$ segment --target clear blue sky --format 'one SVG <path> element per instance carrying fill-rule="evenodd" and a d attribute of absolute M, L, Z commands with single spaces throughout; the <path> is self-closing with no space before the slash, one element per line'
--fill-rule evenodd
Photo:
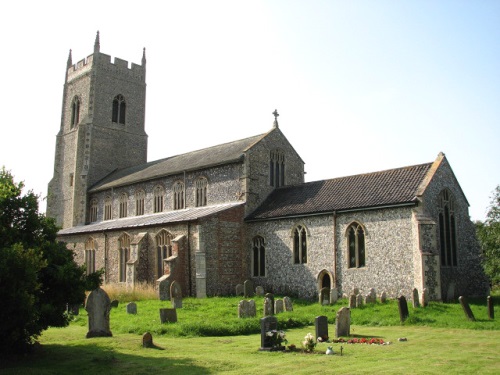
<path fill-rule="evenodd" d="M 146 130 L 149 135 L 149 161 L 266 132 L 272 127 L 274 109 L 278 109 L 280 127 L 306 163 L 307 181 L 350 175 L 433 161 L 441 150 L 445 153 L 469 201 L 471 218 L 483 220 L 491 193 L 500 180 L 500 0 L 411 1 L 314 1 L 119 1 L 56 2 L 50 1 L 3 2 L 1 16 L 2 53 L 0 67 L 3 74 L 0 93 L 2 120 L 0 161 L 31 189 L 44 196 L 53 171 L 55 140 L 59 127 L 65 68 L 69 49 L 73 49 L 73 63 L 92 53 L 96 30 L 101 34 L 101 52 L 140 64 L 143 46 L 147 57 L 147 85 Z"/>

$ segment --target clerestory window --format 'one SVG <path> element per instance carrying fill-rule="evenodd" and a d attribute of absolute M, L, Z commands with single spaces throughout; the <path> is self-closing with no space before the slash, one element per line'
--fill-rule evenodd
<path fill-rule="evenodd" d="M 163 210 L 164 194 L 164 190 L 162 186 L 156 186 L 154 189 L 154 213 L 162 212 Z"/>
<path fill-rule="evenodd" d="M 196 207 L 206 206 L 207 204 L 207 187 L 208 183 L 206 178 L 204 177 L 199 177 L 195 182 L 195 192 L 196 196 L 195 199 L 195 203 Z"/>
<path fill-rule="evenodd" d="M 136 209 L 136 214 L 137 216 L 144 215 L 144 211 L 145 193 L 143 189 L 136 191 L 135 195 Z"/>
<path fill-rule="evenodd" d="M 184 204 L 184 183 L 179 181 L 174 184 L 173 188 L 174 198 L 174 210 L 182 209 L 185 207 Z"/>
<path fill-rule="evenodd" d="M 126 193 L 122 193 L 120 196 L 119 216 L 121 218 L 123 218 L 127 217 L 128 205 L 128 196 Z"/>
<path fill-rule="evenodd" d="M 109 196 L 108 195 L 105 199 L 104 212 L 104 220 L 111 220 L 112 218 L 112 198 Z"/>
<path fill-rule="evenodd" d="M 92 199 L 90 203 L 89 218 L 89 222 L 93 222 L 97 221 L 98 206 L 98 202 L 96 198 Z"/>

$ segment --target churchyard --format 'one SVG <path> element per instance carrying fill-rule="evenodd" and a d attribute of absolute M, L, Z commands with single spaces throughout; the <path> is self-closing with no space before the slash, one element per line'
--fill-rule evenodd
<path fill-rule="evenodd" d="M 374 301 L 351 307 L 348 297 L 327 305 L 291 298 L 292 311 L 285 310 L 285 303 L 277 302 L 284 310 L 266 318 L 266 329 L 260 331 L 266 305 L 265 295 L 202 298 L 183 298 L 181 307 L 174 309 L 172 301 L 153 299 L 131 301 L 140 297 L 110 293 L 110 300 L 116 305 L 109 310 L 109 326 L 112 337 L 86 337 L 89 331 L 89 313 L 82 306 L 68 328 L 51 328 L 43 333 L 34 355 L 26 360 L 21 359 L 0 365 L 0 374 L 63 374 L 67 373 L 146 374 L 156 373 L 183 374 L 236 373 L 240 374 L 305 373 L 323 372 L 350 373 L 381 371 L 385 373 L 468 373 L 479 371 L 484 374 L 500 372 L 500 323 L 498 317 L 490 319 L 486 298 L 469 300 L 469 307 L 474 316 L 474 321 L 469 319 L 459 301 L 451 303 L 429 303 L 426 307 L 414 306 L 411 300 L 407 300 L 407 315 L 402 323 L 398 300 Z M 271 329 L 284 332 L 287 342 L 283 342 L 281 350 L 271 350 L 271 344 L 264 334 Z M 340 309 L 349 312 L 350 322 L 346 336 L 336 337 L 338 316 Z M 240 317 L 242 300 L 255 302 L 255 317 Z M 160 322 L 160 309 L 175 311 L 176 322 Z M 308 335 L 313 337 L 315 345 L 307 352 L 302 343 Z M 143 346 L 146 331 L 150 334 L 153 344 L 148 347 Z M 496 307 L 500 302 L 499 294 L 493 297 Z M 275 300 L 283 300 L 285 296 L 273 296 Z M 324 354 L 330 346 L 334 354 Z M 323 342 L 317 342 L 315 337 L 323 337 Z M 364 343 L 365 339 L 373 344 Z"/>

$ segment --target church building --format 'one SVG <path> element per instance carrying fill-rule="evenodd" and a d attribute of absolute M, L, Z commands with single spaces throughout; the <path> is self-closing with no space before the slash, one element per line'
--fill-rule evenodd
<path fill-rule="evenodd" d="M 304 182 L 304 162 L 279 128 L 278 113 L 274 112 L 274 124 L 267 133 L 155 161 L 147 161 L 147 135 L 145 131 L 146 65 L 145 50 L 140 65 L 102 54 L 98 32 L 92 54 L 73 65 L 71 51 L 67 62 L 60 129 L 57 135 L 53 177 L 48 186 L 47 216 L 53 217 L 60 226 L 59 239 L 75 252 L 77 262 L 85 264 L 88 272 L 103 268 L 105 283 L 121 283 L 132 289 L 137 283 L 179 282 L 184 295 L 201 297 L 234 294 L 236 285 L 248 279 L 274 293 L 304 298 L 316 298 L 321 288 L 329 288 L 342 296 L 357 288 L 365 294 L 372 288 L 389 296 L 410 295 L 415 287 L 421 294 L 425 287 L 431 300 L 455 298 L 459 295 L 487 295 L 488 283 L 481 266 L 480 250 L 468 212 L 468 202 L 444 154 L 427 163 L 364 174 L 312 182 Z"/>

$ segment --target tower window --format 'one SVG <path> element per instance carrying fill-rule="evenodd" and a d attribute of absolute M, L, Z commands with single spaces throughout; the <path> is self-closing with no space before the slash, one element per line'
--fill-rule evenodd
<path fill-rule="evenodd" d="M 126 107 L 126 103 L 124 98 L 123 95 L 118 95 L 114 98 L 113 102 L 112 111 L 112 122 L 121 124 L 125 124 Z"/>
<path fill-rule="evenodd" d="M 285 182 L 285 156 L 282 150 L 277 149 L 270 152 L 270 170 L 269 174 L 270 178 L 270 186 L 277 187 L 284 186 Z"/>
<path fill-rule="evenodd" d="M 455 211 L 455 200 L 451 193 L 445 189 L 439 194 L 439 227 L 440 245 L 441 265 L 450 267 L 453 266 L 457 266 L 457 245 L 456 234 Z"/>
<path fill-rule="evenodd" d="M 185 208 L 184 207 L 184 183 L 183 183 L 179 181 L 175 183 L 173 188 L 174 192 L 174 210 L 181 209 Z"/>
<path fill-rule="evenodd" d="M 73 99 L 71 107 L 71 128 L 72 128 L 77 125 L 78 125 L 80 116 L 80 99 L 76 95 Z"/>

